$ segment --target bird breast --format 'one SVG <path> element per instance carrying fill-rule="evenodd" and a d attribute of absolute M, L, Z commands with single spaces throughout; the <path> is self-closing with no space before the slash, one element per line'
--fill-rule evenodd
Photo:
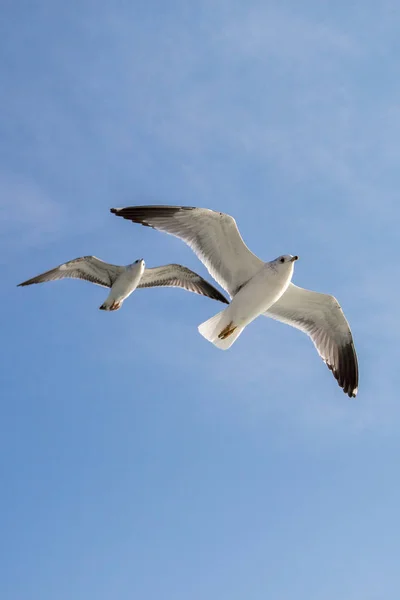
<path fill-rule="evenodd" d="M 232 318 L 237 325 L 244 326 L 250 322 L 259 315 L 266 311 L 269 307 L 277 301 L 286 290 L 290 282 L 293 272 L 293 268 L 278 269 L 270 264 L 266 264 L 246 283 L 234 297 L 231 303 Z"/>

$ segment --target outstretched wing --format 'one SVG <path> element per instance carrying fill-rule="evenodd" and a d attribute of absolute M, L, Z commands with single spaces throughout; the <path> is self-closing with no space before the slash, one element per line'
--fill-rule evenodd
<path fill-rule="evenodd" d="M 213 286 L 196 273 L 181 265 L 177 264 L 170 264 L 168 265 L 146 269 L 145 270 L 139 283 L 138 288 L 167 286 L 172 287 L 179 287 L 192 292 L 229 304 L 228 300 Z"/>
<path fill-rule="evenodd" d="M 182 239 L 195 253 L 204 264 L 213 278 L 232 296 L 245 283 L 262 267 L 263 262 L 248 249 L 239 232 L 234 218 L 226 214 L 202 208 L 175 206 L 134 206 L 118 209 L 112 208 L 111 212 L 116 215 L 140 224 L 160 230 Z"/>
<path fill-rule="evenodd" d="M 107 263 L 93 256 L 85 256 L 69 261 L 24 282 L 17 286 L 23 286 L 57 280 L 67 278 L 73 278 L 85 280 L 101 286 L 110 288 L 118 277 L 124 270 L 124 268 Z"/>
<path fill-rule="evenodd" d="M 333 296 L 304 289 L 291 283 L 282 297 L 263 314 L 263 315 L 276 319 L 303 331 L 311 338 L 320 356 L 332 372 L 339 385 L 349 397 L 355 397 L 358 390 L 358 363 L 357 356 L 350 327 L 338 302 Z"/>

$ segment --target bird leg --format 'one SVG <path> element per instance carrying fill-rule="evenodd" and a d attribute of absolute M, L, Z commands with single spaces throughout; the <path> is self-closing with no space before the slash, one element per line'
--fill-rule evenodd
<path fill-rule="evenodd" d="M 109 311 L 114 311 L 119 309 L 121 305 L 121 302 L 117 301 L 114 301 L 110 307 Z"/>
<path fill-rule="evenodd" d="M 230 336 L 237 328 L 238 327 L 233 324 L 233 321 L 231 321 L 220 333 L 218 336 L 218 338 L 223 340 Z"/>

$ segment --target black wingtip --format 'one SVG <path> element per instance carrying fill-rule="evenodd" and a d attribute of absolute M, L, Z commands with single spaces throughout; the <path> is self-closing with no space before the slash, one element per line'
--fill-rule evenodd
<path fill-rule="evenodd" d="M 209 296 L 210 298 L 221 302 L 225 304 L 229 304 L 229 302 L 222 294 L 216 293 L 218 294 L 210 295 Z"/>
<path fill-rule="evenodd" d="M 137 223 L 146 224 L 145 221 L 150 218 L 159 217 L 170 217 L 175 214 L 182 211 L 189 211 L 196 210 L 196 207 L 188 206 L 158 205 L 140 205 L 136 206 L 129 206 L 121 208 L 110 208 L 111 213 Z"/>
<path fill-rule="evenodd" d="M 19 284 L 18 283 L 16 287 L 22 287 L 29 286 L 33 284 L 39 283 L 41 282 L 37 281 L 37 277 L 34 277 Z"/>
<path fill-rule="evenodd" d="M 111 208 L 110 212 L 115 215 L 122 218 L 144 226 L 154 228 L 154 226 L 151 222 L 152 219 L 156 217 L 170 217 L 182 210 L 193 210 L 193 207 L 170 206 L 162 205 L 145 205 L 143 206 L 131 206 L 120 208 Z"/>
<path fill-rule="evenodd" d="M 227 298 L 222 294 L 218 292 L 217 293 L 214 299 L 221 301 L 222 303 L 229 304 L 229 302 Z"/>
<path fill-rule="evenodd" d="M 213 286 L 205 280 L 203 280 L 202 283 L 203 292 L 206 295 L 210 298 L 221 302 L 225 304 L 229 304 L 229 302 L 225 296 L 218 290 Z"/>
<path fill-rule="evenodd" d="M 358 391 L 358 382 L 359 378 L 357 358 L 353 342 L 347 344 L 342 348 L 340 349 L 339 360 L 339 364 L 335 366 L 333 365 L 327 365 L 332 372 L 338 384 L 349 398 L 356 398 Z"/>

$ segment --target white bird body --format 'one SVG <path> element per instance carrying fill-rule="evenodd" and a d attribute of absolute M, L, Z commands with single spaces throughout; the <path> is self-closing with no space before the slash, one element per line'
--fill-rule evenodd
<path fill-rule="evenodd" d="M 220 349 L 227 350 L 236 340 L 247 325 L 270 308 L 285 292 L 293 276 L 294 262 L 298 256 L 285 255 L 263 265 L 239 290 L 235 295 L 227 308 L 202 324 L 198 327 L 200 334 Z"/>
<path fill-rule="evenodd" d="M 137 287 L 142 277 L 145 267 L 145 261 L 141 259 L 125 267 L 124 269 L 112 285 L 109 295 L 100 307 L 101 310 L 118 310 L 121 306 L 124 300 L 130 296 Z"/>
<path fill-rule="evenodd" d="M 279 259 L 265 263 L 257 273 L 236 293 L 226 311 L 228 311 L 235 323 L 243 327 L 249 324 L 257 317 L 267 310 L 271 305 L 275 303 L 286 290 L 292 278 L 294 267 L 294 261 L 291 259 L 296 257 L 290 257 L 288 261 L 282 264 L 278 263 Z"/>

